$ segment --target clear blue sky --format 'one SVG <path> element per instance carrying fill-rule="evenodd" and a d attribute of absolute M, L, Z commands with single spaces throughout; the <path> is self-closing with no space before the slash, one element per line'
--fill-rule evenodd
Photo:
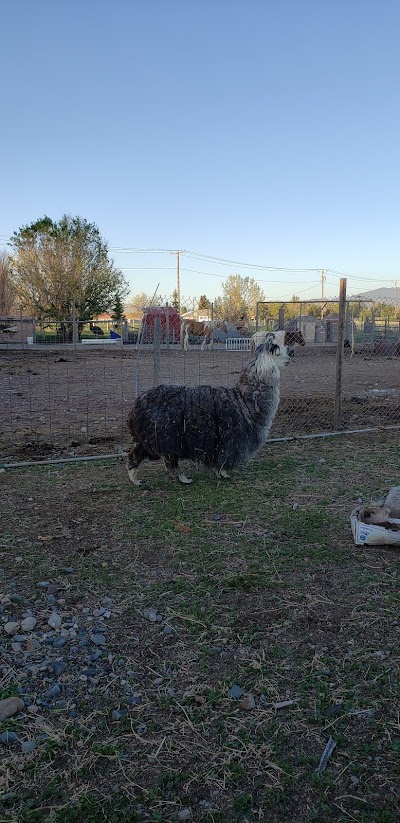
<path fill-rule="evenodd" d="M 1 74 L 2 78 L 0 247 L 13 231 L 45 214 L 57 219 L 64 213 L 78 214 L 97 224 L 108 242 L 117 265 L 123 268 L 134 292 L 153 290 L 159 282 L 162 294 L 171 294 L 175 281 L 175 258 L 166 253 L 120 252 L 114 249 L 185 249 L 228 260 L 299 269 L 326 268 L 349 273 L 348 293 L 384 286 L 400 276 L 399 243 L 400 0 L 142 0 L 2 0 Z M 220 294 L 222 277 L 235 272 L 256 277 L 269 297 L 319 297 L 318 272 L 271 272 L 182 256 L 182 295 Z M 338 294 L 338 277 L 329 271 L 325 294 Z"/>

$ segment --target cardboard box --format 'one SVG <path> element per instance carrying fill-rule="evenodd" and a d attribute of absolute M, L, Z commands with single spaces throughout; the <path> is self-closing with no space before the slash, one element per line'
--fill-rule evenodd
<path fill-rule="evenodd" d="M 350 518 L 355 545 L 395 545 L 400 546 L 400 528 L 399 511 L 400 487 L 392 487 L 382 505 L 372 505 L 368 507 L 360 506 L 353 510 Z"/>

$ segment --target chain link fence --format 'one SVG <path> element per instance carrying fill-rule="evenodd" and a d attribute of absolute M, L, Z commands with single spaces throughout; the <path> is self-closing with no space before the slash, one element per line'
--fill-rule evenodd
<path fill-rule="evenodd" d="M 312 301 L 306 304 L 259 304 L 256 322 L 235 337 L 219 338 L 202 351 L 200 338 L 184 350 L 176 325 L 156 321 L 133 328 L 126 323 L 104 322 L 49 324 L 18 318 L 0 335 L 0 457 L 4 464 L 19 461 L 121 453 L 128 445 L 125 421 L 134 397 L 158 383 L 195 385 L 202 384 L 234 386 L 248 357 L 252 332 L 281 329 L 302 331 L 305 346 L 296 345 L 293 360 L 281 376 L 281 402 L 271 433 L 271 438 L 324 434 L 336 430 L 335 406 L 338 402 L 338 335 L 340 326 L 336 303 Z M 373 303 L 346 303 L 340 394 L 340 429 L 350 431 L 400 425 L 400 321 L 376 317 Z M 18 320 L 21 330 L 10 332 Z M 6 339 L 11 333 L 19 338 Z"/>

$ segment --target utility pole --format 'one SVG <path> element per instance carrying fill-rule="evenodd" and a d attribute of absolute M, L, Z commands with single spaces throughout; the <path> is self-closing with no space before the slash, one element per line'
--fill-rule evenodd
<path fill-rule="evenodd" d="M 323 302 L 324 300 L 324 286 L 326 279 L 325 271 L 323 268 L 321 271 L 321 296 Z"/>
<path fill-rule="evenodd" d="M 181 300 L 180 287 L 180 254 L 185 252 L 183 251 L 185 250 L 178 250 L 171 252 L 171 254 L 175 254 L 177 258 L 176 282 L 176 287 L 177 297 L 178 309 L 180 313 L 180 304 Z"/>
<path fill-rule="evenodd" d="M 394 301 L 395 309 L 397 309 L 397 280 L 395 280 L 393 281 L 394 287 Z"/>
<path fill-rule="evenodd" d="M 321 271 L 321 296 L 323 304 L 325 299 L 324 294 L 324 286 L 326 279 L 325 271 L 323 268 Z M 323 319 L 326 306 L 326 304 L 321 306 L 321 319 Z"/>

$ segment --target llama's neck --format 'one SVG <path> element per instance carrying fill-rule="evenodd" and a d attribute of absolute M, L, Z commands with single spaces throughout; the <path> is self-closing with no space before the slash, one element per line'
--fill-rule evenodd
<path fill-rule="evenodd" d="M 266 353 L 257 359 L 255 366 L 255 370 L 259 383 L 263 386 L 267 386 L 274 387 L 280 383 L 280 371 L 273 357 Z"/>
<path fill-rule="evenodd" d="M 237 386 L 238 390 L 244 394 L 248 394 L 249 392 L 269 390 L 277 390 L 279 397 L 280 371 L 272 356 L 266 353 L 262 356 L 259 356 L 255 362 L 251 361 L 243 371 L 239 379 Z"/>
<path fill-rule="evenodd" d="M 237 389 L 241 395 L 248 409 L 250 416 L 258 428 L 258 441 L 260 447 L 266 441 L 279 404 L 280 396 L 280 371 L 271 356 L 267 354 L 263 357 L 259 357 L 256 362 L 250 363 L 248 368 L 244 370 L 237 385 Z"/>

